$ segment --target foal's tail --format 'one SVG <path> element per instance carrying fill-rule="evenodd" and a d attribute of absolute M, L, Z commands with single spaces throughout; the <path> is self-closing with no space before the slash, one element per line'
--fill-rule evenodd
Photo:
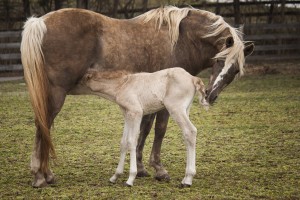
<path fill-rule="evenodd" d="M 46 25 L 44 22 L 43 18 L 30 17 L 26 22 L 22 33 L 21 52 L 21 57 L 24 70 L 24 75 L 27 85 L 30 96 L 31 102 L 35 115 L 35 121 L 37 129 L 37 135 L 40 139 L 40 144 L 36 144 L 40 147 L 40 167 L 43 173 L 48 169 L 49 159 L 49 153 L 55 158 L 55 153 L 53 145 L 51 140 L 50 133 L 50 126 L 49 111 L 50 107 L 49 82 L 45 71 L 44 64 L 44 56 L 42 50 L 42 45 L 44 36 L 47 30 Z"/>
<path fill-rule="evenodd" d="M 209 109 L 209 104 L 205 99 L 205 86 L 201 79 L 197 77 L 194 77 L 194 80 L 193 80 L 196 90 L 198 94 L 199 99 L 199 103 L 207 110 Z"/>

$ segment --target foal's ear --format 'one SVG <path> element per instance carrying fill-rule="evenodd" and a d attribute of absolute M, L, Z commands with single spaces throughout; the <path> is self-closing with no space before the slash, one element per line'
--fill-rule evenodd
<path fill-rule="evenodd" d="M 234 43 L 233 37 L 229 36 L 231 37 L 227 37 L 225 42 L 226 46 L 226 48 L 232 47 Z"/>
<path fill-rule="evenodd" d="M 244 55 L 245 57 L 251 55 L 253 53 L 254 49 L 254 43 L 252 42 L 248 43 L 247 43 L 244 48 Z"/>

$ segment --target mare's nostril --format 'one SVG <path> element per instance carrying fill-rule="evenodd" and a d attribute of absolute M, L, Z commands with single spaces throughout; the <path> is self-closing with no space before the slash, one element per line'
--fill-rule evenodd
<path fill-rule="evenodd" d="M 216 95 L 213 99 L 213 103 L 217 98 L 218 96 Z"/>

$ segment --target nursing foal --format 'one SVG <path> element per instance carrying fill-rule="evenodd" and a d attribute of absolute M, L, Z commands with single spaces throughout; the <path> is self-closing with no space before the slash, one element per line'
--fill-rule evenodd
<path fill-rule="evenodd" d="M 189 110 L 196 92 L 199 94 L 199 102 L 208 109 L 209 104 L 205 101 L 205 88 L 203 83 L 200 78 L 192 76 L 182 68 L 171 68 L 152 73 L 145 73 L 129 74 L 125 71 L 107 72 L 102 72 L 89 70 L 81 81 L 81 85 L 88 88 L 92 94 L 98 95 L 117 103 L 120 107 L 123 113 L 125 120 L 124 130 L 121 142 L 121 153 L 119 163 L 115 173 L 109 180 L 114 183 L 123 172 L 126 154 L 129 149 L 130 155 L 130 172 L 129 177 L 126 183 L 128 186 L 132 186 L 137 173 L 136 152 L 137 140 L 139 135 L 141 122 L 143 115 L 151 114 L 160 110 L 166 108 L 180 127 L 182 131 L 187 149 L 187 162 L 185 176 L 182 182 L 182 186 L 191 186 L 193 177 L 196 173 L 195 164 L 195 147 L 197 130 L 193 124 L 189 121 Z"/>

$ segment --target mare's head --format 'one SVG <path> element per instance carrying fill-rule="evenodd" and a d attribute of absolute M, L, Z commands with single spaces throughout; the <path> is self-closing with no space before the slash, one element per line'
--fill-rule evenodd
<path fill-rule="evenodd" d="M 214 64 L 212 68 L 212 72 L 210 78 L 209 84 L 206 91 L 206 100 L 211 104 L 213 104 L 223 89 L 232 82 L 235 78 L 236 77 L 242 76 L 244 73 L 244 60 L 246 56 L 250 55 L 253 51 L 254 47 L 253 43 L 251 43 L 242 48 L 244 49 L 239 51 L 243 53 L 237 53 L 237 58 L 231 58 L 231 61 L 226 58 L 220 57 L 216 57 L 215 60 Z M 229 40 L 228 44 L 231 44 L 233 38 L 229 37 L 226 39 Z"/>
<path fill-rule="evenodd" d="M 213 14 L 205 11 L 197 11 L 201 13 L 202 21 L 206 16 L 205 24 L 200 32 L 201 38 L 202 51 L 205 53 L 202 53 L 202 57 L 210 58 L 211 62 L 212 69 L 212 73 L 210 77 L 210 81 L 206 91 L 206 100 L 211 104 L 213 104 L 223 89 L 228 85 L 238 76 L 242 76 L 244 72 L 245 57 L 251 54 L 254 48 L 254 44 L 250 42 L 246 43 L 242 41 L 242 33 L 225 22 L 222 17 Z"/>

